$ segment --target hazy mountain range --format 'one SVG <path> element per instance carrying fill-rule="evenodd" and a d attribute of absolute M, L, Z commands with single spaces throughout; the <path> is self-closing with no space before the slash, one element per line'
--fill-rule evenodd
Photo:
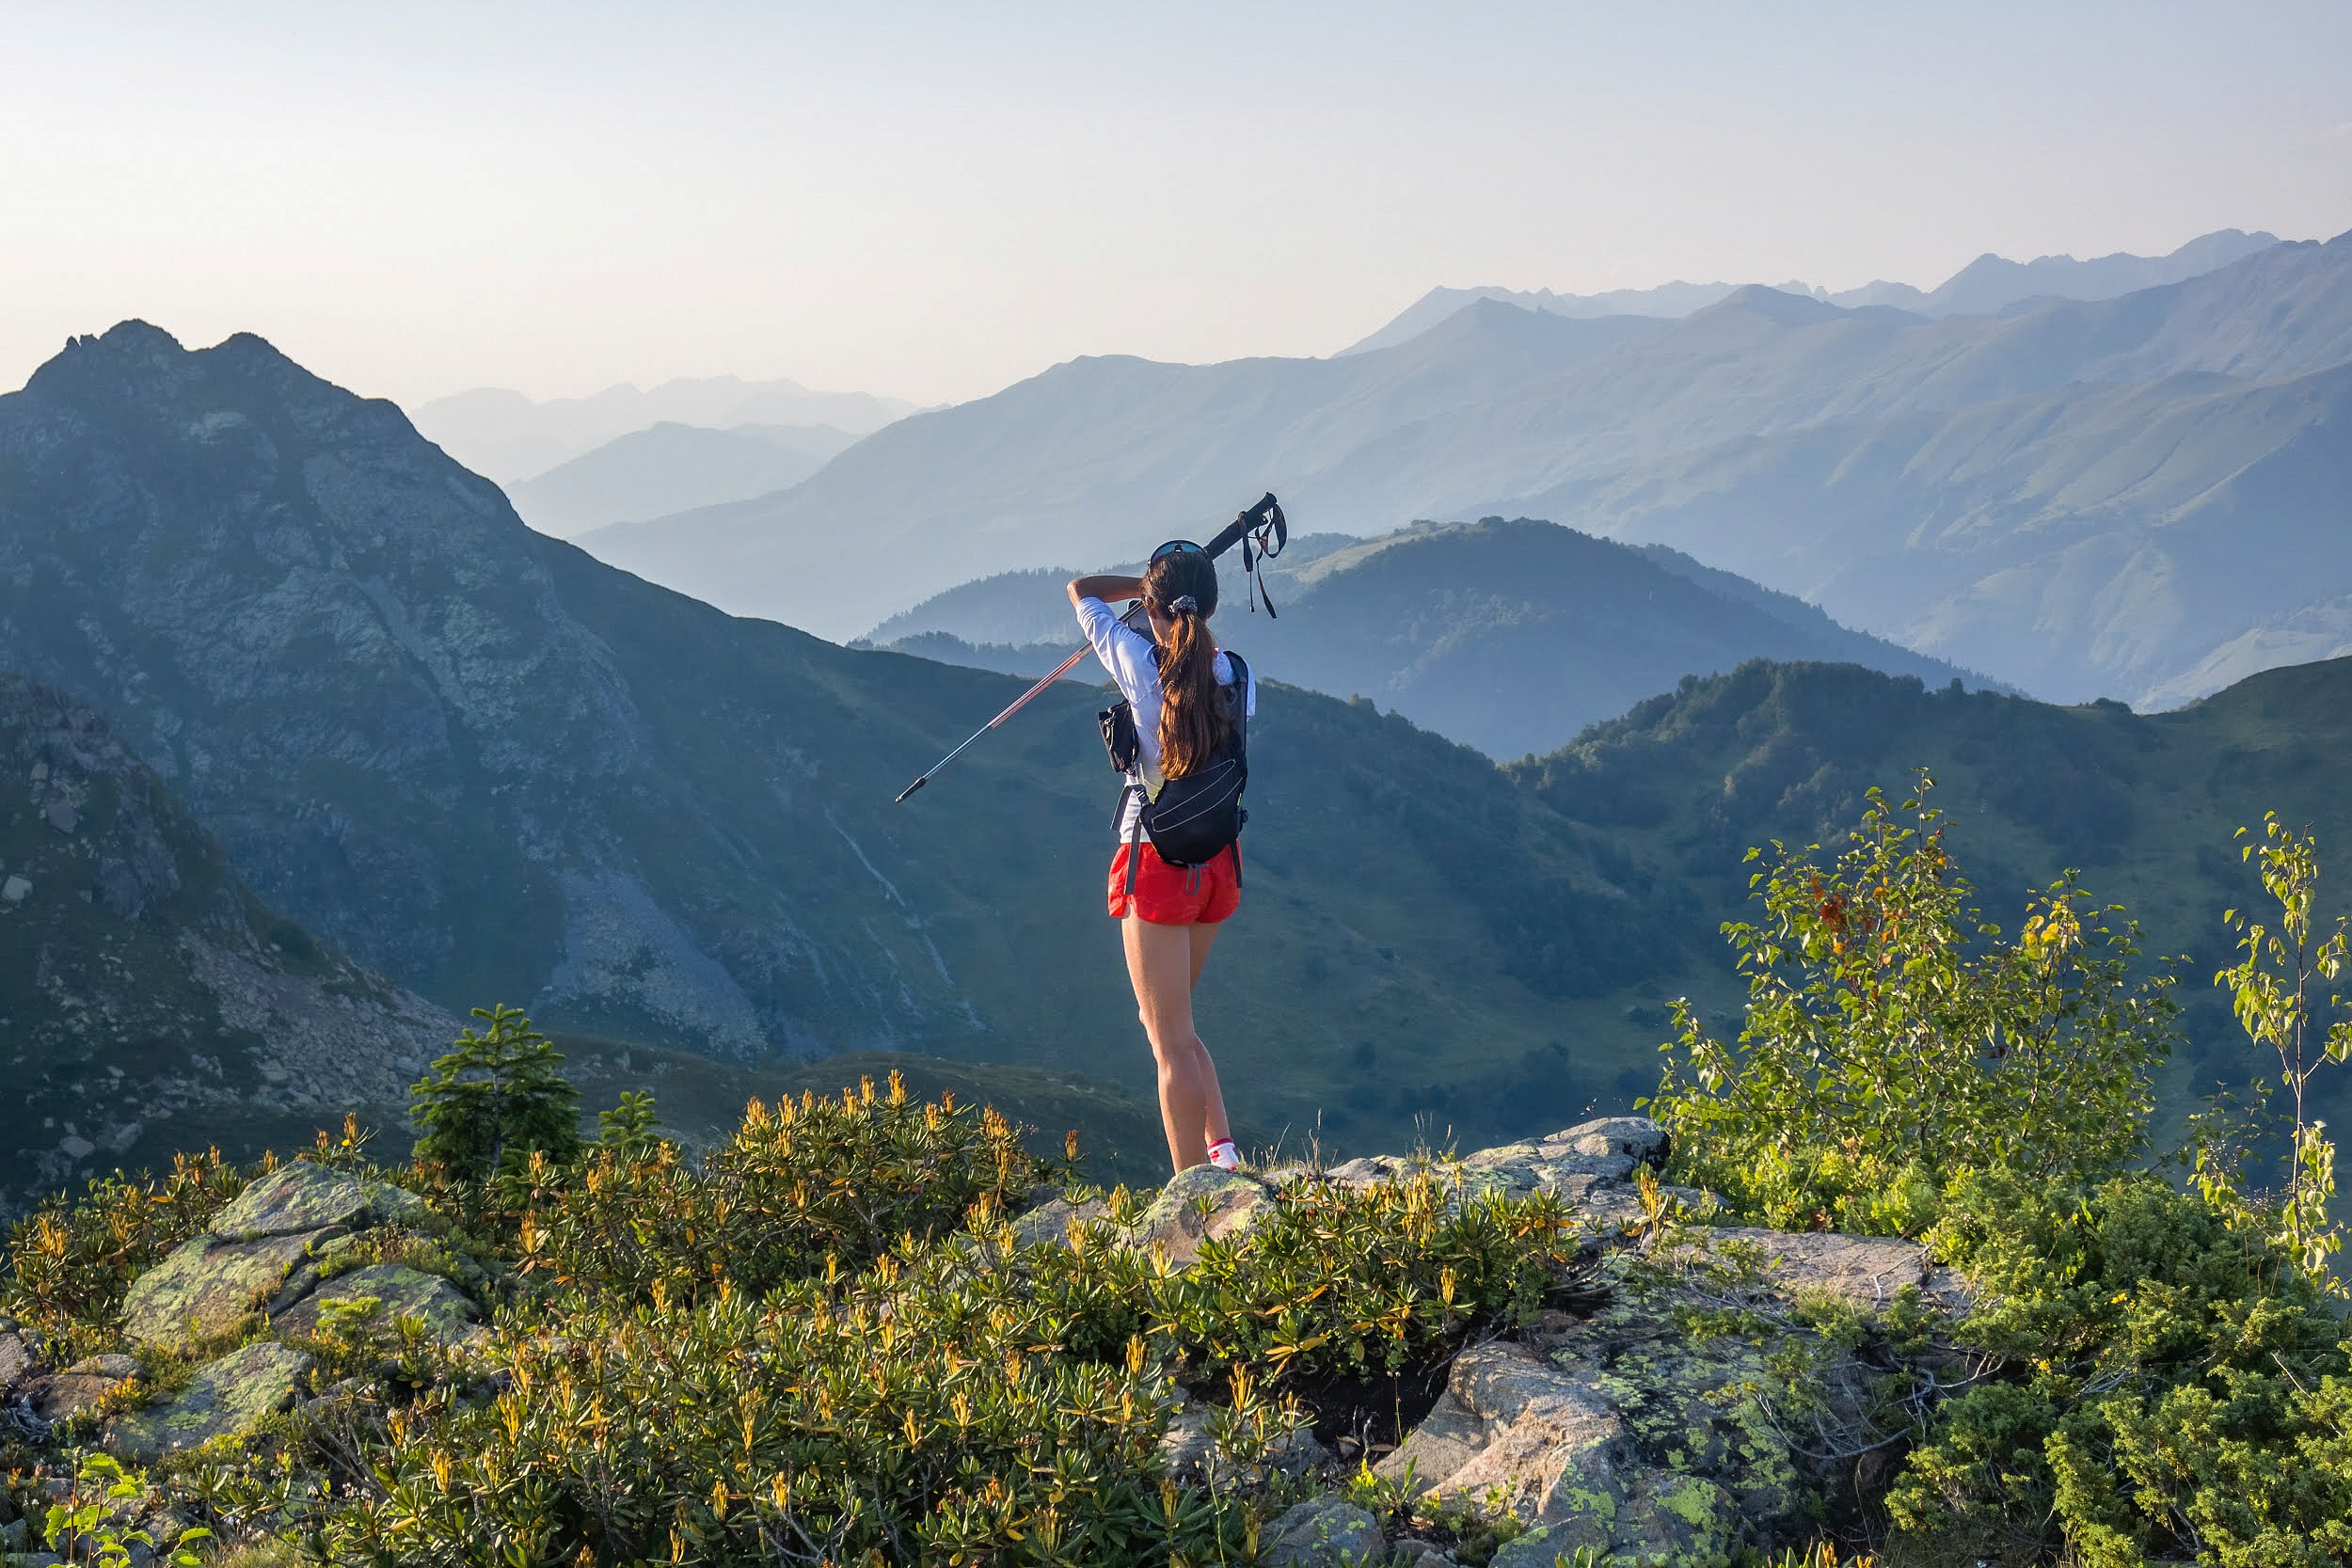
<path fill-rule="evenodd" d="M 749 382 L 733 376 L 672 380 L 646 390 L 628 383 L 586 397 L 536 401 L 510 388 L 478 388 L 422 403 L 410 412 L 416 428 L 467 467 L 504 484 L 532 479 L 622 436 L 668 422 L 726 432 L 744 425 L 829 426 L 854 436 L 869 433 L 914 410 L 912 403 L 863 393 L 818 392 L 788 380 Z"/>
<path fill-rule="evenodd" d="M 1267 568 L 1277 618 L 1245 609 L 1241 574 L 1232 571 L 1216 629 L 1265 675 L 1342 697 L 1366 696 L 1421 725 L 1502 758 L 1555 751 L 1590 725 L 1675 686 L 1683 676 L 1725 673 L 1752 659 L 1851 661 L 1941 686 L 1966 673 L 1836 624 L 1815 608 L 1709 568 L 1660 546 L 1643 551 L 1538 520 L 1489 518 L 1470 526 L 1423 524 L 1368 541 L 1345 541 L 1302 561 L 1286 552 Z M 1076 635 L 1062 587 L 1069 573 L 1006 574 L 938 597 L 877 627 L 871 641 L 940 660 L 1037 675 L 1059 663 Z M 1037 641 L 1022 647 L 1008 633 L 1046 627 L 1049 610 L 1061 612 Z"/>
<path fill-rule="evenodd" d="M 1413 516 L 1531 514 L 1633 544 L 1658 543 L 1817 605 L 1840 622 L 2046 697 L 2177 702 L 2271 656 L 2331 652 L 2352 584 L 2342 499 L 2352 489 L 2352 443 L 2342 438 L 2352 353 L 2352 238 L 2272 245 L 2197 277 L 2102 301 L 2049 301 L 1999 316 L 1929 317 L 1749 288 L 1678 321 L 1625 315 L 1577 320 L 1481 300 L 1399 346 L 1329 360 L 1255 359 L 1192 367 L 1115 357 L 1074 360 L 979 401 L 912 417 L 866 438 L 791 491 L 587 535 L 599 557 L 739 612 L 779 617 L 834 638 L 855 635 L 920 595 L 1000 570 L 1126 555 L 1141 539 L 1206 532 L 1265 487 L 1279 491 L 1301 529 L 1375 533 Z"/>
<path fill-rule="evenodd" d="M 1087 688 L 1053 690 L 906 806 L 890 796 L 1018 689 L 1010 680 L 733 620 L 524 528 L 498 490 L 421 439 L 395 407 L 327 387 L 251 336 L 189 354 L 157 329 L 130 323 L 73 345 L 0 404 L 0 667 L 29 673 L 110 725 L 125 761 L 36 779 L 24 759 L 58 753 L 11 715 L 0 856 L 34 871 L 0 918 L 118 960 L 125 987 L 178 985 L 172 945 L 244 884 L 301 931 L 239 919 L 291 966 L 357 960 L 450 1010 L 502 998 L 557 1025 L 750 1063 L 887 1046 L 1148 1089 L 1151 1070 L 1100 905 L 1110 797 Z M 1269 684 L 1253 731 L 1248 900 L 1200 999 L 1240 1114 L 1268 1131 L 1320 1117 L 1327 1148 L 1391 1147 L 1422 1117 L 1470 1136 L 1525 1132 L 1652 1085 L 1666 995 L 1719 1012 L 1737 992 L 1716 926 L 1744 902 L 1743 847 L 1774 837 L 1807 843 L 1851 820 L 1863 789 L 1932 766 L 1959 816 L 1952 843 L 1996 914 L 2070 863 L 2149 922 L 2148 946 L 2210 974 L 2221 946 L 2218 910 L 2249 897 L 2229 832 L 2269 808 L 2352 843 L 2352 660 L 2271 672 L 2179 712 L 2139 718 L 2113 704 L 2069 709 L 1837 665 L 1752 663 L 1645 701 L 1554 754 L 1507 768 L 1365 705 Z M 31 1053 L 122 1117 L 92 1075 L 130 1059 L 129 1035 L 103 1014 L 87 1037 L 58 1036 Z M 152 932 L 113 949 L 98 905 L 168 880 L 107 866 L 172 858 L 193 906 L 142 893 Z M 2201 1034 L 2171 1085 L 2239 1067 L 2210 995 L 2189 995 Z M 1524 546 L 1510 528 L 1401 538 L 1334 578 L 1421 547 Z M 165 851 L 102 800 L 101 775 L 149 789 Z M 150 1080 L 203 1071 L 200 1031 L 158 1032 Z"/>
<path fill-rule="evenodd" d="M 835 427 L 745 424 L 723 430 L 666 421 L 622 436 L 529 480 L 503 486 L 522 519 L 540 531 L 565 538 L 600 526 L 649 517 L 681 508 L 741 499 L 795 485 L 859 437 Z"/>
<path fill-rule="evenodd" d="M 2199 236 L 2162 258 L 2119 253 L 2083 261 L 2055 254 L 2021 263 L 1987 252 L 1932 291 L 1882 280 L 1836 293 L 1797 280 L 1770 285 L 1778 291 L 1810 296 L 1842 307 L 1889 306 L 1930 315 L 1996 313 L 2023 301 L 2040 298 L 2103 299 L 2194 277 L 2279 242 L 2277 235 L 2232 229 Z M 1738 293 L 1743 284 L 1677 282 L 1648 288 L 1617 290 L 1584 295 L 1492 287 L 1435 288 L 1388 324 L 1341 353 L 1355 354 L 1400 343 L 1429 329 L 1475 300 L 1493 299 L 1550 314 L 1583 318 L 1621 314 L 1680 318 Z"/>
<path fill-rule="evenodd" d="M 526 529 L 497 489 L 421 438 L 397 408 L 328 387 L 249 335 L 192 354 L 152 326 L 129 324 L 74 343 L 0 404 L 0 663 L 78 694 L 183 800 L 258 895 L 325 942 L 455 1011 L 499 999 L 528 1006 L 544 1024 L 750 1062 L 880 1047 L 1108 1075 L 1149 1089 L 1149 1060 L 1101 910 L 1111 794 L 1087 690 L 1054 693 L 914 803 L 893 805 L 897 790 L 1004 702 L 1007 680 L 889 654 L 851 652 L 777 625 L 733 620 Z M 1246 1019 L 1249 1042 L 1227 1075 L 1254 1097 L 1261 1126 L 1311 1117 L 1350 1053 L 1406 1054 L 1444 1030 L 1449 1082 L 1497 1083 L 1555 1029 L 1552 998 L 1593 983 L 1629 939 L 1591 854 L 1475 753 L 1358 706 L 1292 692 L 1252 732 L 1265 780 L 1252 790 L 1252 893 L 1272 918 L 1203 996 L 1212 1029 Z M 1485 882 L 1530 852 L 1517 880 L 1545 917 L 1486 903 Z M 1449 811 L 1398 825 L 1386 800 L 1401 779 Z M 1410 1125 L 1382 1103 L 1384 1132 Z"/>

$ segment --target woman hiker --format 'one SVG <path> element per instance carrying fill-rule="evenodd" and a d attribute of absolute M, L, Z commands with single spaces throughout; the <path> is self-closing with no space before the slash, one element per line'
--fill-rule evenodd
<path fill-rule="evenodd" d="M 1240 1164 L 1213 1061 L 1195 1030 L 1191 997 L 1219 927 L 1238 907 L 1241 877 L 1237 841 L 1231 840 L 1195 863 L 1169 863 L 1151 838 L 1150 812 L 1187 793 L 1168 788 L 1174 780 L 1193 780 L 1185 832 L 1215 812 L 1237 833 L 1245 720 L 1255 708 L 1255 681 L 1246 663 L 1217 649 L 1208 626 L 1219 597 L 1215 562 L 1199 545 L 1178 540 L 1155 549 L 1143 578 L 1100 575 L 1073 578 L 1067 588 L 1089 643 L 1132 709 L 1134 736 L 1119 824 L 1120 844 L 1109 871 L 1109 914 L 1121 922 L 1128 972 L 1157 1065 L 1159 1097 L 1171 1162 L 1178 1172 L 1205 1162 L 1231 1171 Z M 1135 630 L 1105 602 L 1141 598 L 1152 637 Z M 1174 845 L 1179 826 L 1163 818 L 1162 838 Z M 1236 665 L 1242 685 L 1235 700 Z"/>

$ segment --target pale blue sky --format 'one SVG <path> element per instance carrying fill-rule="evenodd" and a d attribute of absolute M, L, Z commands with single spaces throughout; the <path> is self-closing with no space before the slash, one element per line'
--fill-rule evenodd
<path fill-rule="evenodd" d="M 15 4 L 0 49 L 0 386 L 14 386 L 67 337 L 139 314 L 196 343 L 250 328 L 346 386 L 411 401 L 485 383 L 548 395 L 723 372 L 939 401 L 980 395 L 1073 355 L 1117 352 L 1193 360 L 1335 350 L 1440 282 L 1587 291 L 1683 278 L 1936 281 L 1979 253 L 2159 251 L 2218 226 L 2321 238 L 2352 227 L 2352 5 L 843 5 Z"/>

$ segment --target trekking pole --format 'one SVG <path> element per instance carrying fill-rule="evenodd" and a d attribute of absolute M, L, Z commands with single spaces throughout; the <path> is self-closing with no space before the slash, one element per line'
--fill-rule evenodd
<path fill-rule="evenodd" d="M 1056 683 L 1092 651 L 1090 642 L 1080 647 L 996 716 L 917 778 L 896 797 L 893 803 L 903 802 L 959 755 Z M 1254 506 L 1241 514 L 1205 546 L 1205 553 L 1214 559 L 1253 531 L 1271 529 L 1286 538 L 1286 522 L 1271 491 Z M 1142 605 L 1139 600 L 1120 616 L 1121 624 L 1129 624 Z"/>

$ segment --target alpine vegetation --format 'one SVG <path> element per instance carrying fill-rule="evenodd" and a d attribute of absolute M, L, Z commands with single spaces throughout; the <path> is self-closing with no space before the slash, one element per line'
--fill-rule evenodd
<path fill-rule="evenodd" d="M 891 1079 L 749 1105 L 731 1135 L 697 1155 L 662 1132 L 653 1102 L 632 1093 L 580 1133 L 551 1043 L 514 1009 L 491 1008 L 415 1086 L 415 1148 L 389 1162 L 357 1123 L 251 1165 L 202 1155 L 52 1196 L 12 1230 L 0 1298 L 0 1527 L 13 1548 L 83 1561 L 199 1560 L 220 1545 L 285 1562 L 972 1564 L 1752 1564 L 2204 1561 L 2318 1568 L 2352 1555 L 2352 1368 L 2330 1213 L 2334 1151 L 2307 1097 L 2352 1051 L 2352 1019 L 2323 994 L 2344 964 L 2345 927 L 2319 907 L 2316 846 L 2273 820 L 2247 844 L 2266 903 L 2239 916 L 2243 956 L 2217 978 L 2282 1092 L 2198 1117 L 2176 1149 L 2151 1109 L 2178 1022 L 2171 973 L 2137 964 L 2131 920 L 2066 879 L 2035 897 L 2013 933 L 1979 915 L 1927 780 L 1899 805 L 1876 795 L 1840 841 L 1756 852 L 1757 917 L 1728 931 L 1750 996 L 1736 1040 L 1717 1037 L 1688 1006 L 1649 1109 L 1496 1148 L 1185 1169 L 1156 1193 L 1089 1184 L 1076 1132 L 1048 1149 L 995 1110 Z"/>

